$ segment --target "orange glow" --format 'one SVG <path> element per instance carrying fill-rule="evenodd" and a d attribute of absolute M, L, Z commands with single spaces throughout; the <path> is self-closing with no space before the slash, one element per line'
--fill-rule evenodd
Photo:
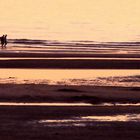
<path fill-rule="evenodd" d="M 45 70 L 41 69 L 0 69 L 1 74 L 1 78 L 7 78 L 12 77 L 20 79 L 39 79 L 54 80 L 58 80 L 69 79 L 84 79 L 93 78 L 102 77 L 119 76 L 126 76 L 139 75 L 140 71 L 140 70 L 106 70 L 96 69 L 98 70 L 87 70 L 71 69 L 72 70 L 66 69 L 49 69 Z"/>

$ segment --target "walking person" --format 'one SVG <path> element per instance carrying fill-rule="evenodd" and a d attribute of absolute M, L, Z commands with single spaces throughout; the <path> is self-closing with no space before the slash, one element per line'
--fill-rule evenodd
<path fill-rule="evenodd" d="M 1 45 L 2 49 L 4 45 L 5 40 L 4 42 L 5 39 L 3 38 L 5 38 L 4 35 L 0 37 Z"/>
<path fill-rule="evenodd" d="M 4 35 L 4 47 L 6 47 L 7 43 L 7 35 L 8 34 Z"/>
<path fill-rule="evenodd" d="M 2 37 L 1 35 L 0 39 L 1 47 L 2 45 Z"/>

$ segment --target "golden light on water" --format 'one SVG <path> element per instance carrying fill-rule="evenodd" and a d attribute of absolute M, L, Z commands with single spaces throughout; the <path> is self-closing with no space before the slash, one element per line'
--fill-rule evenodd
<path fill-rule="evenodd" d="M 88 70 L 70 69 L 49 69 L 45 70 L 41 69 L 0 69 L 1 74 L 1 78 L 6 78 L 10 77 L 22 79 L 39 79 L 54 80 L 71 79 L 77 79 L 82 78 L 80 79 L 90 78 L 105 77 L 122 76 L 132 76 L 139 75 L 140 71 L 140 70 L 103 70 L 99 69 L 95 70 Z"/>
<path fill-rule="evenodd" d="M 30 37 L 33 38 L 55 39 L 78 40 L 76 39 L 85 40 L 110 41 L 126 41 L 139 40 L 140 28 L 140 12 L 139 8 L 140 2 L 139 0 L 95 0 L 73 0 L 69 1 L 63 0 L 51 0 L 53 1 L 47 0 L 4 0 L 0 6 L 0 18 L 1 22 L 0 24 L 1 32 L 7 32 L 11 38 L 17 38 L 15 37 L 26 38 Z M 36 36 L 32 35 L 36 34 Z"/>
<path fill-rule="evenodd" d="M 1 74 L 0 83 L 5 83 L 24 84 L 32 84 L 30 83 L 38 84 L 57 85 L 71 85 L 90 86 L 110 86 L 131 87 L 138 87 L 140 86 L 139 79 L 140 79 L 139 76 L 140 70 L 97 70 L 90 70 L 62 69 L 49 69 L 45 70 L 41 69 L 0 69 Z"/>

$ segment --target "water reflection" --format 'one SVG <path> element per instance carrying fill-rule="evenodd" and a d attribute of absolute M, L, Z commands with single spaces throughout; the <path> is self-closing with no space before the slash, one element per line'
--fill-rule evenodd
<path fill-rule="evenodd" d="M 61 60 L 65 59 L 63 60 L 78 60 L 76 59 L 81 60 L 140 60 L 140 58 L 112 58 L 114 57 L 109 58 L 101 57 L 102 58 L 98 57 L 49 57 L 45 58 L 37 57 L 39 58 L 35 57 L 1 57 L 0 60 L 28 60 L 26 59 L 37 60 L 39 59 L 43 60 L 47 60 L 52 59 Z"/>
<path fill-rule="evenodd" d="M 51 103 L 47 102 L 33 103 L 17 102 L 19 103 L 13 102 L 0 102 L 0 106 L 93 106 L 98 107 L 96 106 L 100 107 L 111 106 L 109 107 L 122 106 L 140 106 L 140 103 L 114 103 L 116 104 L 112 103 L 108 103 L 94 104 L 86 103 L 82 102 L 70 103 L 61 103 L 49 102 Z"/>
<path fill-rule="evenodd" d="M 21 103 L 11 102 L 0 102 L 0 106 L 92 106 L 92 104 L 88 103 L 25 103 L 19 102 Z"/>
<path fill-rule="evenodd" d="M 88 70 L 70 69 L 72 70 L 66 69 L 20 69 L 0 69 L 1 76 L 0 79 L 0 83 L 7 83 L 26 84 L 41 84 L 60 85 L 85 85 L 104 86 L 129 86 L 131 87 L 140 86 L 140 70 L 108 70 L 103 70 L 99 69 L 93 70 Z"/>
<path fill-rule="evenodd" d="M 125 122 L 130 121 L 140 121 L 140 114 L 121 114 L 123 115 L 118 115 L 102 116 L 85 116 L 77 117 L 70 119 L 52 120 L 54 119 L 50 120 L 40 120 L 39 123 L 70 123 L 85 122 L 89 122 L 98 121 L 102 122 L 106 121 L 104 122 L 109 121 L 121 121 Z"/>
<path fill-rule="evenodd" d="M 23 79 L 43 79 L 54 80 L 71 79 L 76 78 L 74 79 L 85 78 L 95 77 L 93 78 L 100 77 L 118 76 L 123 76 L 138 75 L 140 74 L 140 70 L 137 69 L 133 70 L 112 70 L 108 69 L 106 70 L 98 69 L 94 70 L 88 69 L 90 70 L 71 69 L 44 69 L 46 70 L 40 69 L 0 69 L 1 77 L 1 78 L 12 77 Z M 65 76 L 64 74 L 65 72 Z"/>
<path fill-rule="evenodd" d="M 89 116 L 81 117 L 82 120 L 93 121 L 102 121 L 100 122 L 105 121 L 136 121 L 140 116 L 139 114 L 127 114 L 125 115 L 120 115 L 106 116 Z"/>
<path fill-rule="evenodd" d="M 81 117 L 82 120 L 93 121 L 99 121 L 103 122 L 106 121 L 104 122 L 109 121 L 121 121 L 125 122 L 132 121 L 140 121 L 140 114 L 123 114 L 125 115 L 120 115 L 106 116 L 87 116 Z"/>
<path fill-rule="evenodd" d="M 90 125 L 90 126 L 95 125 L 97 125 L 96 121 L 97 122 L 140 122 L 140 114 L 119 114 L 121 115 L 100 116 L 84 116 L 78 117 L 67 119 L 55 119 L 57 120 L 53 119 L 39 120 L 38 123 L 51 127 L 56 127 L 69 126 L 84 127 Z"/>

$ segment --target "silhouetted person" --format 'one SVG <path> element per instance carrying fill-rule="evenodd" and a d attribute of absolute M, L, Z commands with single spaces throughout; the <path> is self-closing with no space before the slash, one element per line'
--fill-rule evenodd
<path fill-rule="evenodd" d="M 5 40 L 4 42 L 5 38 L 5 36 L 4 35 L 0 37 L 1 42 L 1 46 L 3 49 L 3 47 L 5 43 L 4 44 Z"/>
<path fill-rule="evenodd" d="M 2 47 L 2 37 L 0 37 L 0 42 Z"/>
<path fill-rule="evenodd" d="M 7 42 L 7 34 L 2 36 L 4 36 L 4 40 L 3 38 L 4 42 L 4 45 L 6 48 Z"/>

